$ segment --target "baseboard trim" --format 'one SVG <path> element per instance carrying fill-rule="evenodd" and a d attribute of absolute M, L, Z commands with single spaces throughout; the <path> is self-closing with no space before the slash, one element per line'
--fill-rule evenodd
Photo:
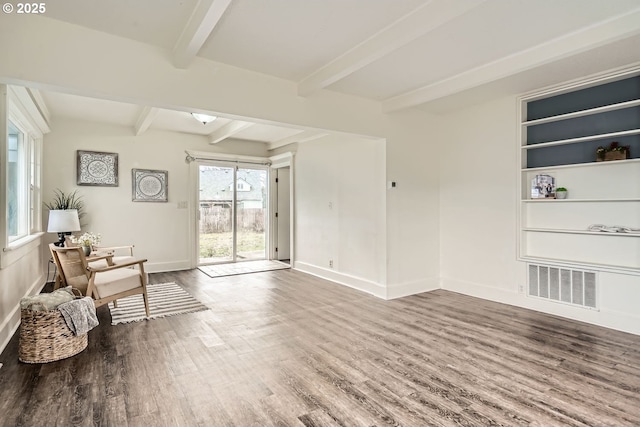
<path fill-rule="evenodd" d="M 512 290 L 502 289 L 471 282 L 463 281 L 447 278 L 442 278 L 441 283 L 442 289 L 496 302 L 507 304 L 565 318 L 634 334 L 640 336 L 640 316 L 603 309 L 593 310 L 568 305 L 533 297 L 529 297 L 524 293 L 518 292 L 515 286 Z"/>
<path fill-rule="evenodd" d="M 437 276 L 432 278 L 397 284 L 388 285 L 386 295 L 386 300 L 394 299 L 440 289 L 440 280 Z"/>
<path fill-rule="evenodd" d="M 145 271 L 151 273 L 175 271 L 187 270 L 192 268 L 190 264 L 189 260 L 184 260 L 180 261 L 168 262 L 145 263 Z"/>
<path fill-rule="evenodd" d="M 295 261 L 293 267 L 293 269 L 322 278 L 345 286 L 359 290 L 383 299 L 386 299 L 386 287 L 381 284 L 354 276 L 342 273 L 303 262 Z"/>
<path fill-rule="evenodd" d="M 0 326 L 0 336 L 5 336 L 4 340 L 0 344 L 0 354 L 4 351 L 9 342 L 13 337 L 20 325 L 20 303 L 18 302 L 9 315 L 5 318 Z M 41 292 L 45 285 L 45 278 L 43 273 L 29 288 L 23 296 L 29 296 Z"/>

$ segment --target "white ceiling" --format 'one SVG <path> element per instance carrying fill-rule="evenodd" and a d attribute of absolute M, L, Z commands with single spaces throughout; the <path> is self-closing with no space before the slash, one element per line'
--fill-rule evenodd
<path fill-rule="evenodd" d="M 198 57 L 290 80 L 297 84 L 300 96 L 310 96 L 318 90 L 331 90 L 380 101 L 384 111 L 414 108 L 440 112 L 510 93 L 518 93 L 584 75 L 640 61 L 640 0 L 174 0 L 65 0 L 47 3 L 47 17 L 86 27 L 171 50 L 175 67 L 186 68 Z M 95 100 L 54 93 L 44 93 L 43 97 L 53 116 L 81 117 L 133 126 L 139 132 L 147 128 L 167 129 L 211 136 L 212 139 L 230 137 L 276 144 L 302 131 L 259 124 L 250 126 L 223 117 L 204 127 L 185 113 Z"/>

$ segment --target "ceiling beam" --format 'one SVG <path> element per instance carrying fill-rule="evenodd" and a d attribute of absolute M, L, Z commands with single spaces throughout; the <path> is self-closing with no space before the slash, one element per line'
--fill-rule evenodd
<path fill-rule="evenodd" d="M 205 42 L 212 32 L 231 3 L 231 0 L 199 0 L 187 24 L 183 30 L 174 48 L 173 55 L 173 63 L 176 68 L 187 68 L 195 58 Z"/>
<path fill-rule="evenodd" d="M 481 4 L 487 0 L 470 0 L 465 2 L 446 0 L 432 0 L 399 19 L 361 43 L 320 68 L 304 79 L 298 85 L 298 95 L 307 96 L 340 80 L 437 28 Z"/>
<path fill-rule="evenodd" d="M 158 113 L 159 109 L 154 107 L 145 106 L 143 109 L 134 126 L 135 135 L 138 136 L 145 132 L 150 126 Z"/>
<path fill-rule="evenodd" d="M 255 123 L 240 121 L 236 120 L 230 122 L 213 132 L 209 136 L 210 140 L 209 141 L 210 144 L 215 144 L 224 140 L 255 124 Z"/>
<path fill-rule="evenodd" d="M 268 145 L 268 150 L 272 150 L 289 144 L 306 142 L 321 138 L 328 135 L 328 133 L 311 130 L 305 130 L 299 133 L 276 141 L 270 142 Z"/>
<path fill-rule="evenodd" d="M 388 113 L 413 107 L 489 83 L 577 54 L 629 37 L 640 34 L 640 8 L 601 22 L 530 48 L 499 59 L 437 82 L 387 99 L 382 102 L 382 111 Z"/>
<path fill-rule="evenodd" d="M 37 108 L 40 112 L 47 124 L 51 122 L 51 116 L 49 110 L 43 97 L 39 90 L 34 88 L 27 88 L 30 95 Z"/>

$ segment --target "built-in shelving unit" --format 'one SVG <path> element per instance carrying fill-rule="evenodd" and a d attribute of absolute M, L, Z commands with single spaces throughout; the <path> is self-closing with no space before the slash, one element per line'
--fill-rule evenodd
<path fill-rule="evenodd" d="M 608 75 L 525 96 L 520 99 L 521 121 L 519 236 L 519 255 L 521 260 L 586 266 L 590 268 L 640 275 L 640 233 L 607 232 L 589 230 L 590 225 L 599 224 L 637 229 L 640 225 L 640 66 Z M 556 186 L 568 188 L 568 199 L 531 199 L 531 182 L 539 173 L 554 176 Z M 630 157 L 625 160 L 596 162 L 596 149 L 600 146 L 608 146 L 615 140 L 620 146 L 630 146 Z"/>

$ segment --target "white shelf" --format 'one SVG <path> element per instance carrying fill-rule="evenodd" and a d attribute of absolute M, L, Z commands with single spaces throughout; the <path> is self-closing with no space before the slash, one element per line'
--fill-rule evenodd
<path fill-rule="evenodd" d="M 526 199 L 520 200 L 524 203 L 574 203 L 597 202 L 597 203 L 604 202 L 640 202 L 640 198 L 626 198 L 604 199 L 545 199 L 541 198 L 539 199 Z"/>
<path fill-rule="evenodd" d="M 527 150 L 547 147 L 580 143 L 602 139 L 612 139 L 627 136 L 631 136 L 640 134 L 640 129 L 630 129 L 632 130 L 621 131 L 609 133 L 592 135 L 581 137 L 546 142 L 526 145 L 521 146 L 521 148 Z"/>
<path fill-rule="evenodd" d="M 539 228 L 522 228 L 523 231 L 530 232 L 550 233 L 569 234 L 594 235 L 602 236 L 625 237 L 633 237 L 640 238 L 640 233 L 632 233 L 610 232 L 595 231 L 583 230 L 559 229 Z"/>
<path fill-rule="evenodd" d="M 640 158 L 635 158 L 633 159 L 608 161 L 581 163 L 563 165 L 549 166 L 540 167 L 532 168 L 525 168 L 521 169 L 522 172 L 535 171 L 543 171 L 548 170 L 563 169 L 583 167 L 592 167 L 611 166 L 619 164 L 625 164 L 637 162 L 640 162 Z"/>
<path fill-rule="evenodd" d="M 522 126 L 530 126 L 554 122 L 596 114 L 622 109 L 635 107 L 640 105 L 640 100 L 634 100 L 603 106 L 585 110 L 553 116 L 543 118 L 529 121 L 522 122 Z"/>

